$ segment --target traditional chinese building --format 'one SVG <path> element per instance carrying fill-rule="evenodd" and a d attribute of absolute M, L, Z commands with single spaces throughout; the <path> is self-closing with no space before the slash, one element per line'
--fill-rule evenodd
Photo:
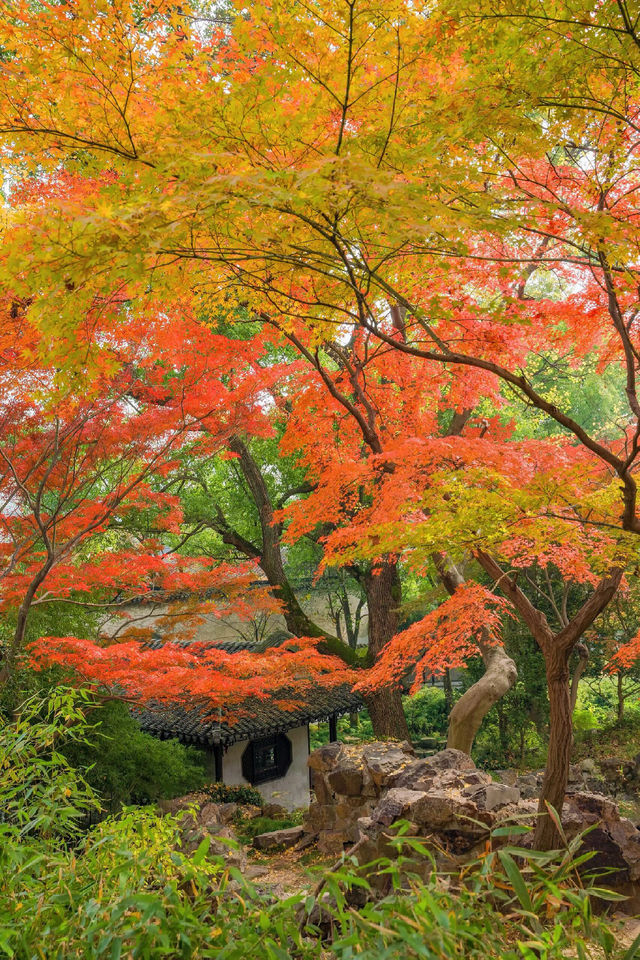
<path fill-rule="evenodd" d="M 329 740 L 337 740 L 337 719 L 341 715 L 362 710 L 362 699 L 347 683 L 329 690 L 319 685 L 307 692 L 303 703 L 294 711 L 282 709 L 273 699 L 251 698 L 233 707 L 239 718 L 226 717 L 223 709 L 212 713 L 211 706 L 204 702 L 192 708 L 160 706 L 135 713 L 143 730 L 161 738 L 175 738 L 186 744 L 198 746 L 205 750 L 211 779 L 230 785 L 251 785 L 259 791 L 266 801 L 280 804 L 289 809 L 309 805 L 309 774 L 307 763 L 310 747 L 309 724 L 322 721 L 329 722 Z M 255 644 L 242 640 L 212 642 L 215 647 L 230 653 L 255 649 Z M 278 645 L 283 639 L 277 635 L 267 642 L 269 646 Z"/>

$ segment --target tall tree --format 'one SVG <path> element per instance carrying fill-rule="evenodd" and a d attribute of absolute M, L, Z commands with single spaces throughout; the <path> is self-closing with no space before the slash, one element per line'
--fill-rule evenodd
<path fill-rule="evenodd" d="M 60 599 L 77 603 L 108 604 L 121 587 L 128 598 L 161 586 L 165 589 L 211 588 L 216 575 L 205 559 L 165 558 L 157 532 L 177 529 L 182 519 L 177 498 L 161 489 L 180 466 L 177 452 L 186 447 L 204 457 L 224 446 L 240 425 L 258 420 L 255 384 L 233 382 L 237 348 L 207 334 L 202 327 L 176 312 L 167 325 L 167 314 L 129 322 L 126 332 L 118 332 L 94 318 L 82 345 L 90 358 L 91 375 L 59 372 L 57 356 L 62 347 L 33 328 L 15 304 L 5 304 L 1 349 L 0 456 L 0 572 L 3 609 L 18 609 L 14 637 L 2 656 L 3 676 L 9 672 L 23 649 L 28 617 L 34 606 Z M 135 512 L 141 535 L 134 541 L 128 531 L 128 520 Z M 163 361 L 162 351 L 172 347 L 172 365 Z M 165 400 L 160 407 L 155 401 L 160 393 Z"/>
<path fill-rule="evenodd" d="M 153 290 L 227 303 L 232 298 L 270 316 L 286 331 L 300 321 L 321 344 L 339 327 L 362 329 L 393 351 L 422 360 L 425 380 L 437 367 L 459 371 L 454 409 L 466 409 L 465 389 L 499 399 L 499 382 L 555 424 L 558 457 L 573 456 L 598 493 L 581 491 L 570 511 L 556 511 L 568 531 L 594 524 L 601 530 L 640 532 L 635 474 L 640 448 L 640 407 L 637 396 L 637 136 L 635 90 L 638 43 L 625 3 L 606 5 L 587 18 L 568 2 L 553 17 L 506 4 L 425 11 L 406 1 L 392 7 L 370 0 L 260 5 L 235 19 L 229 31 L 204 42 L 180 11 L 157 7 L 140 16 L 137 4 L 118 0 L 98 9 L 81 4 L 35 12 L 24 6 L 2 21 L 2 40 L 10 61 L 2 80 L 6 163 L 15 182 L 21 164 L 39 178 L 13 190 L 14 243 L 6 253 L 3 269 L 18 293 L 27 295 L 33 263 L 39 268 L 40 292 L 29 313 L 73 325 L 68 289 L 78 290 L 89 306 L 125 285 L 129 296 L 140 302 Z M 552 389 L 535 383 L 526 371 L 533 354 L 567 355 L 574 365 L 595 354 L 602 369 L 623 367 L 626 417 L 611 433 L 594 432 L 559 403 Z M 478 449 L 484 470 L 511 473 L 494 430 Z M 541 504 L 532 486 L 518 508 L 534 521 Z M 572 478 L 565 473 L 564 503 L 574 495 Z M 484 36 L 473 31 L 475 13 L 487 24 Z M 501 511 L 489 513 L 496 537 Z M 621 564 L 614 549 L 606 554 L 615 569 Z M 588 64 L 584 52 L 593 45 L 596 54 Z"/>
<path fill-rule="evenodd" d="M 397 509 L 406 495 L 407 473 L 398 468 L 408 448 L 435 433 L 434 451 L 419 447 L 424 456 L 418 468 L 418 485 L 424 483 L 434 467 L 438 439 L 459 437 L 472 412 L 452 412 L 450 406 L 456 398 L 449 376 L 434 376 L 425 384 L 418 364 L 403 356 L 391 358 L 368 333 L 355 332 L 348 342 L 332 341 L 310 348 L 302 329 L 285 334 L 308 363 L 310 375 L 294 399 L 284 442 L 286 451 L 299 450 L 314 479 L 314 488 L 307 500 L 292 504 L 288 512 L 294 518 L 290 530 L 294 534 L 321 526 L 324 536 L 327 562 L 341 562 L 341 549 L 350 537 L 357 539 L 372 517 L 384 517 L 392 501 Z M 375 663 L 400 628 L 401 584 L 399 559 L 403 546 L 400 538 L 391 552 L 372 548 L 361 576 L 368 603 L 370 656 Z M 517 668 L 495 636 L 486 642 L 478 639 L 488 672 L 458 703 L 450 724 L 449 745 L 468 751 L 487 711 L 515 682 Z M 460 572 L 443 551 L 433 551 L 433 567 L 445 588 L 451 593 L 462 580 Z M 348 556 L 349 565 L 358 567 L 357 550 Z M 320 447 L 314 440 L 320 434 L 332 439 Z M 470 387 L 465 392 L 466 402 L 473 403 Z M 370 703 L 373 717 L 381 711 Z M 397 716 L 401 710 L 399 690 Z M 386 724 L 399 724 L 390 717 Z M 385 722 L 380 714 L 379 726 Z"/>

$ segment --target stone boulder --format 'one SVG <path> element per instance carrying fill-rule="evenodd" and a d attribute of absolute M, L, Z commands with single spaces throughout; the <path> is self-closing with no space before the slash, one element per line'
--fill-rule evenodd
<path fill-rule="evenodd" d="M 408 743 L 381 742 L 354 746 L 332 744 L 315 752 L 309 759 L 316 802 L 311 805 L 305 827 L 306 834 L 316 836 L 321 851 L 337 853 L 361 839 L 364 830 L 369 829 L 377 836 L 381 829 L 401 819 L 413 822 L 419 835 L 436 837 L 439 844 L 447 847 L 468 849 L 489 833 L 498 812 L 520 800 L 517 789 L 493 782 L 488 774 L 477 770 L 470 757 L 458 750 L 446 749 L 427 758 L 418 759 Z"/>
<path fill-rule="evenodd" d="M 326 779 L 329 789 L 334 794 L 340 794 L 345 796 L 356 797 L 360 796 L 363 788 L 363 770 L 362 765 L 357 764 L 352 758 L 344 757 L 331 772 L 329 772 Z"/>
<path fill-rule="evenodd" d="M 315 837 L 321 851 L 335 853 L 352 848 L 360 864 L 396 854 L 395 824 L 401 820 L 409 823 L 411 835 L 425 840 L 440 866 L 452 866 L 478 854 L 495 826 L 506 823 L 534 824 L 542 778 L 542 772 L 507 778 L 509 782 L 495 782 L 487 772 L 477 770 L 470 756 L 450 748 L 426 758 L 417 758 L 407 743 L 374 743 L 354 746 L 331 744 L 310 756 L 316 800 L 311 806 L 304 828 L 306 838 Z M 594 778 L 591 763 L 573 767 L 563 811 L 563 825 L 569 839 L 591 827 L 582 848 L 595 854 L 585 866 L 586 871 L 608 870 L 601 883 L 638 899 L 630 902 L 640 904 L 640 833 L 630 821 L 621 818 L 613 799 L 584 789 Z M 509 842 L 507 836 L 495 842 Z"/>
<path fill-rule="evenodd" d="M 406 766 L 415 755 L 413 748 L 406 741 L 399 743 L 387 742 L 367 744 L 362 748 L 362 758 L 371 782 L 375 785 L 378 791 L 389 785 L 392 779 L 398 774 L 399 770 Z"/>
<path fill-rule="evenodd" d="M 295 827 L 285 828 L 260 834 L 254 837 L 253 841 L 253 845 L 256 849 L 265 850 L 276 848 L 288 848 L 293 846 L 304 837 L 304 830 L 302 826 L 293 826 Z"/>
<path fill-rule="evenodd" d="M 223 857 L 227 865 L 243 869 L 246 864 L 246 856 L 238 842 L 235 834 L 229 825 L 241 807 L 236 803 L 215 803 L 209 800 L 205 794 L 193 794 L 171 800 L 160 801 L 157 805 L 161 812 L 176 816 L 183 815 L 180 822 L 181 850 L 188 854 L 194 853 L 204 838 L 209 837 L 210 843 L 207 856 Z M 255 808 L 259 813 L 261 808 Z"/>
<path fill-rule="evenodd" d="M 520 800 L 520 792 L 517 787 L 504 784 L 491 782 L 483 785 L 472 791 L 469 795 L 480 811 L 496 811 L 509 806 L 518 804 Z"/>
<path fill-rule="evenodd" d="M 586 872 L 603 873 L 601 884 L 616 887 L 636 884 L 636 896 L 640 895 L 640 831 L 630 820 L 621 817 L 614 801 L 602 795 L 582 793 L 567 796 L 563 812 L 563 825 L 569 840 L 588 828 L 593 828 L 584 838 L 583 851 L 593 851 L 593 855 L 583 868 Z"/>
<path fill-rule="evenodd" d="M 308 765 L 313 771 L 324 772 L 334 768 L 339 757 L 345 752 L 342 744 L 335 742 L 322 746 L 311 753 L 308 759 Z"/>

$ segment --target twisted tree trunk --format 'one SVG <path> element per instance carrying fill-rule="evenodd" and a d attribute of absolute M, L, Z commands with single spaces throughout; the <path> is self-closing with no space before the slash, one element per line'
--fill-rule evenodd
<path fill-rule="evenodd" d="M 485 717 L 491 708 L 515 684 L 517 677 L 516 663 L 508 655 L 503 645 L 491 643 L 488 635 L 484 632 L 477 642 L 485 668 L 483 676 L 470 687 L 455 704 L 449 715 L 449 721 L 447 746 L 470 754 L 476 736 Z M 433 558 L 440 578 L 448 593 L 452 595 L 457 587 L 461 586 L 465 581 L 461 571 L 444 554 L 438 554 Z"/>
<path fill-rule="evenodd" d="M 447 746 L 470 754 L 476 736 L 488 711 L 511 689 L 517 678 L 517 670 L 515 662 L 508 655 L 502 645 L 490 646 L 479 641 L 478 644 L 485 667 L 485 674 L 471 686 L 455 704 L 449 716 L 449 724 Z"/>

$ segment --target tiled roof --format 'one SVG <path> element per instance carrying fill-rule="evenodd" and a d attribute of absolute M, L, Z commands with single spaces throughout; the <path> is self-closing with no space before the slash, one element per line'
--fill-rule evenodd
<path fill-rule="evenodd" d="M 319 685 L 307 692 L 304 703 L 293 711 L 283 709 L 268 699 L 250 698 L 233 708 L 241 715 L 237 720 L 225 722 L 223 712 L 216 717 L 212 717 L 211 705 L 206 702 L 192 708 L 159 706 L 133 711 L 142 729 L 162 738 L 174 737 L 184 742 L 203 745 L 230 744 L 237 741 L 259 738 L 334 716 L 361 710 L 364 705 L 361 696 L 353 691 L 348 683 L 328 690 Z M 239 640 L 211 642 L 210 646 L 230 652 L 245 650 L 261 651 L 267 647 L 278 646 L 291 636 L 283 631 L 274 635 L 262 644 Z M 156 648 L 162 646 L 163 640 L 155 639 L 148 644 Z M 287 696 L 283 691 L 279 691 L 279 700 Z"/>

